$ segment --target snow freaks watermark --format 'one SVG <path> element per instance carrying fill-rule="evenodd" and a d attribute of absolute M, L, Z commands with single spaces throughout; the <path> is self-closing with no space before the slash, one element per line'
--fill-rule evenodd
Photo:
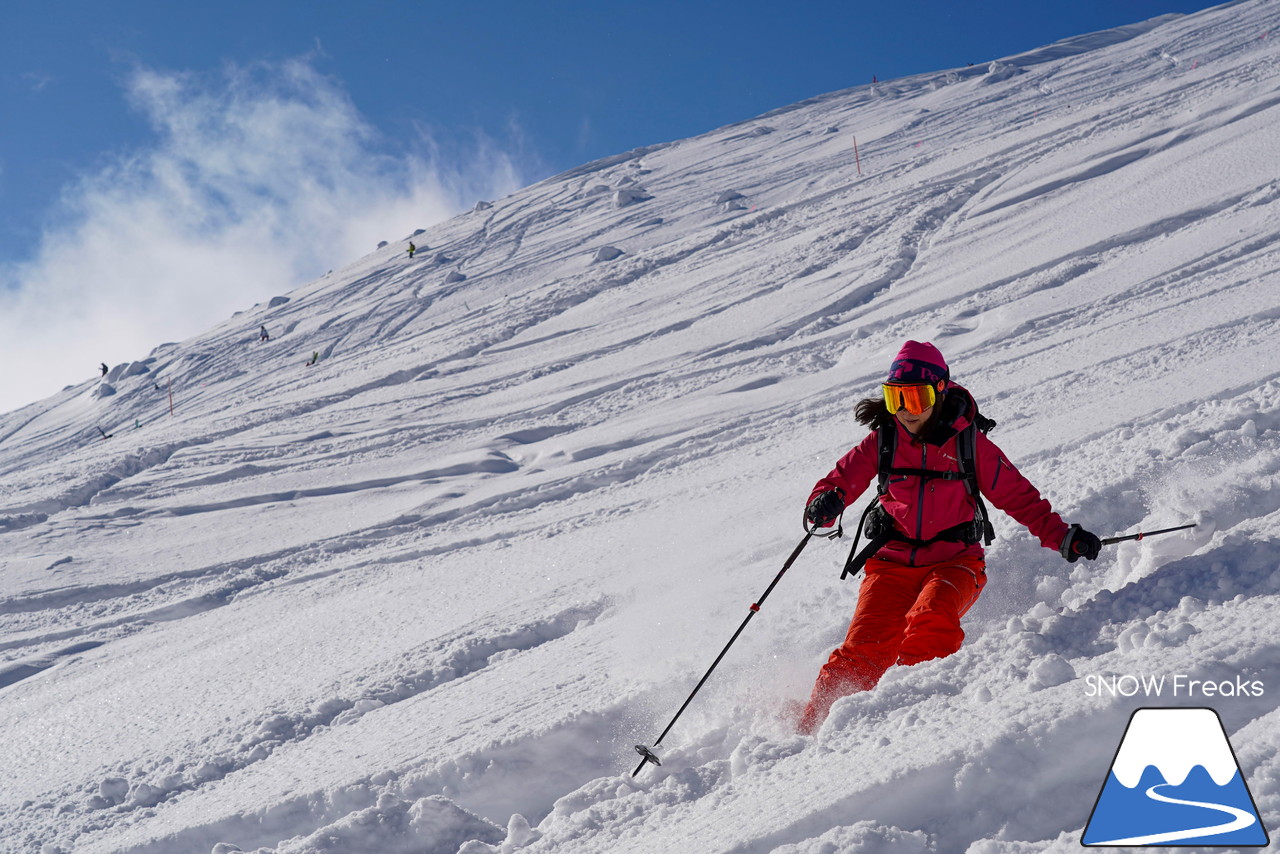
<path fill-rule="evenodd" d="M 1269 845 L 1269 838 L 1218 714 L 1211 708 L 1143 708 L 1133 712 L 1108 771 L 1081 839 L 1082 846 L 1136 846 L 1261 847 Z"/>
<path fill-rule="evenodd" d="M 1265 695 L 1265 684 L 1259 679 L 1246 679 L 1239 675 L 1233 680 L 1216 681 L 1194 678 L 1185 674 L 1162 675 L 1140 674 L 1108 675 L 1092 674 L 1084 677 L 1084 690 L 1087 697 L 1115 698 L 1119 697 L 1130 698 L 1134 697 L 1180 699 L 1259 698 Z"/>

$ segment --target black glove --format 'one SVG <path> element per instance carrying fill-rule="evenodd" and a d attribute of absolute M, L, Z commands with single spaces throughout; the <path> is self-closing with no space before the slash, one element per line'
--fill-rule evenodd
<path fill-rule="evenodd" d="M 824 492 L 814 497 L 807 506 L 805 513 L 806 519 L 812 524 L 819 527 L 829 526 L 846 509 L 842 491 L 838 489 L 832 489 Z"/>
<path fill-rule="evenodd" d="M 1060 553 L 1068 562 L 1075 562 L 1078 558 L 1083 557 L 1091 561 L 1096 559 L 1101 551 L 1102 543 L 1098 537 L 1077 524 L 1072 524 L 1062 542 Z"/>

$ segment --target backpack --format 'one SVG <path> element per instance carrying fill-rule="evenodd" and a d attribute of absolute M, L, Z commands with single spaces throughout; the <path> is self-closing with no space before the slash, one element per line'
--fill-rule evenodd
<path fill-rule="evenodd" d="M 958 472 L 898 467 L 893 465 L 897 439 L 896 426 L 891 422 L 882 422 L 876 428 L 878 452 L 878 473 L 877 494 L 864 511 L 856 529 L 854 543 L 841 575 L 841 580 L 860 573 L 867 559 L 890 541 L 897 540 L 916 546 L 922 546 L 941 541 L 976 543 L 980 541 L 989 546 L 996 536 L 980 492 L 976 463 L 976 435 L 979 430 L 985 435 L 996 425 L 995 421 L 982 415 L 975 410 L 971 423 L 956 435 Z M 975 503 L 975 518 L 944 530 L 931 538 L 922 540 L 908 537 L 898 532 L 879 500 L 888 490 L 889 479 L 892 475 L 921 477 L 925 479 L 962 480 Z M 865 535 L 869 543 L 858 551 L 859 539 Z"/>

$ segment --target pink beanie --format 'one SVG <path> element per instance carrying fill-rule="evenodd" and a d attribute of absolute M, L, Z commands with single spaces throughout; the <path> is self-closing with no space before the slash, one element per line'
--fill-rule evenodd
<path fill-rule="evenodd" d="M 917 342 L 912 340 L 905 343 L 892 364 L 887 382 L 900 384 L 929 383 L 937 387 L 939 383 L 949 379 L 949 370 L 941 353 L 933 344 Z"/>

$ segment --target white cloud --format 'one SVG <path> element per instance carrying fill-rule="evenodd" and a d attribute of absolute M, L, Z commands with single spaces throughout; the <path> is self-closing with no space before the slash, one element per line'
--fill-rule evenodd
<path fill-rule="evenodd" d="M 516 159 L 485 138 L 469 149 L 465 160 L 449 163 L 426 134 L 411 153 L 389 154 L 387 142 L 361 116 L 341 86 L 304 61 L 229 67 L 216 76 L 136 70 L 127 81 L 128 101 L 147 118 L 156 134 L 153 145 L 123 156 L 67 189 L 32 261 L 0 271 L 0 358 L 9 368 L 0 391 L 1 413 L 93 376 L 98 362 L 116 363 L 142 358 L 158 343 L 186 338 L 263 299 L 279 294 L 372 250 L 379 239 L 395 239 L 469 207 L 476 199 L 503 196 L 524 183 Z"/>
<path fill-rule="evenodd" d="M 53 83 L 54 78 L 50 75 L 38 72 L 26 72 L 21 75 L 22 80 L 35 92 L 41 92 Z"/>

